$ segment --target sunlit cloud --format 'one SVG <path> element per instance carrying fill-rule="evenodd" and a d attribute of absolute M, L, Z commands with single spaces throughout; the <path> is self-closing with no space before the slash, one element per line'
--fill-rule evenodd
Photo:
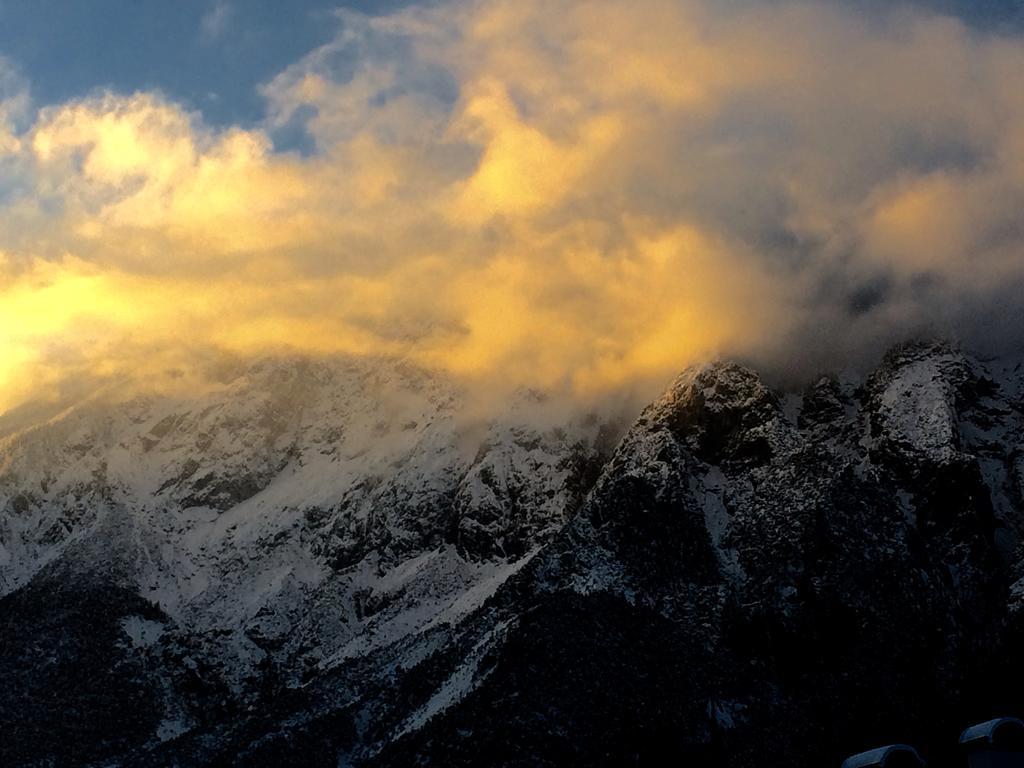
<path fill-rule="evenodd" d="M 917 332 L 947 332 L 974 343 L 1017 345 L 1024 263 L 1024 89 L 1024 39 L 968 29 L 957 20 L 901 8 L 861 17 L 832 5 L 597 0 L 559 3 L 490 1 L 435 4 L 377 18 L 343 12 L 336 37 L 265 84 L 266 120 L 261 126 L 218 129 L 158 93 L 103 93 L 31 112 L 27 88 L 0 66 L 0 164 L 10 182 L 0 182 L 0 408 L 59 392 L 70 377 L 141 375 L 185 367 L 212 351 L 248 356 L 286 351 L 400 355 L 498 392 L 523 385 L 589 395 L 656 386 L 690 362 L 719 354 L 824 367 L 874 352 L 886 341 Z M 302 154 L 275 149 L 276 136 L 295 129 L 309 134 L 313 151 Z"/>

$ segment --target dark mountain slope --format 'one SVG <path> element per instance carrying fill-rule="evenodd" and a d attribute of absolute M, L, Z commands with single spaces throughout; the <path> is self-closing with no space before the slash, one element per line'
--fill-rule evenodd
<path fill-rule="evenodd" d="M 289 505 L 305 479 L 324 499 L 315 510 L 275 505 L 277 482 L 208 523 L 217 536 L 230 520 L 252 544 L 242 559 L 227 536 L 207 558 L 231 579 L 214 599 L 185 579 L 194 602 L 153 603 L 137 585 L 151 575 L 155 532 L 83 536 L 91 556 L 70 545 L 3 602 L 3 662 L 20 683 L 0 698 L 14 740 L 13 765 L 30 765 L 47 756 L 70 765 L 183 766 L 630 765 L 835 766 L 845 754 L 894 740 L 915 742 L 941 767 L 961 726 L 997 714 L 1020 714 L 1024 702 L 1021 534 L 1024 530 L 1024 374 L 1005 362 L 982 364 L 943 343 L 899 346 L 865 382 L 821 378 L 800 395 L 779 395 L 745 367 L 723 362 L 688 370 L 636 420 L 608 459 L 593 442 L 596 429 L 575 427 L 575 433 L 490 429 L 496 440 L 468 460 L 449 450 L 454 428 L 417 434 L 395 477 L 316 484 L 316 474 L 284 474 Z M 107 681 L 95 717 L 69 718 L 59 744 L 25 748 L 65 705 L 86 702 L 90 679 Z M 300 430 L 289 441 L 309 468 L 344 449 Z M 394 547 L 422 502 L 444 531 L 416 528 L 409 552 Z M 81 670 L 74 681 L 49 672 L 33 637 Z M 82 574 L 99 573 L 104 547 L 121 553 L 116 576 L 81 580 Z M 190 558 L 209 552 L 182 523 Z M 359 512 L 330 499 L 336 485 L 359 504 Z M 28 700 L 34 724 L 13 714 Z M 336 559 L 341 536 L 349 559 Z M 324 460 L 332 473 L 351 467 Z M 319 421 L 316 435 L 336 429 Z M 103 593 L 112 604 L 93 608 Z"/>

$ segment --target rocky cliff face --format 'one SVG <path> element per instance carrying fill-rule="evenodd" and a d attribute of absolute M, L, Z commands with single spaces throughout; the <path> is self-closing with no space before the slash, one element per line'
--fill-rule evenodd
<path fill-rule="evenodd" d="M 722 362 L 688 370 L 633 423 L 612 451 L 610 419 L 565 416 L 556 426 L 532 427 L 527 395 L 499 423 L 467 424 L 460 392 L 434 378 L 395 363 L 265 363 L 242 372 L 200 400 L 140 399 L 124 405 L 97 400 L 4 438 L 0 453 L 0 673 L 13 682 L 0 696 L 3 764 L 134 765 L 454 765 L 593 764 L 822 765 L 880 741 L 914 740 L 934 751 L 967 720 L 1020 707 L 1023 574 L 1019 543 L 1024 526 L 1024 373 L 1004 362 L 984 364 L 944 344 L 911 344 L 893 350 L 865 382 L 821 378 L 800 395 L 774 393 L 752 370 Z"/>

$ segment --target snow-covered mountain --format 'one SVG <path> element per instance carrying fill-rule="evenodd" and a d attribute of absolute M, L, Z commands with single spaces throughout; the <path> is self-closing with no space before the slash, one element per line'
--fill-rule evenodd
<path fill-rule="evenodd" d="M 467 395 L 451 383 L 394 360 L 266 361 L 237 371 L 199 396 L 95 397 L 8 431 L 0 441 L 0 673 L 8 684 L 0 694 L 0 763 L 7 765 L 384 765 L 657 764 L 666 756 L 700 765 L 813 765 L 891 737 L 927 744 L 968 717 L 1024 703 L 1022 669 L 1013 650 L 1024 628 L 1024 370 L 1006 361 L 983 363 L 945 344 L 911 344 L 894 349 L 867 380 L 824 377 L 799 394 L 776 393 L 748 368 L 721 362 L 689 369 L 622 434 L 613 415 L 562 411 L 525 392 L 489 421 L 474 420 Z"/>

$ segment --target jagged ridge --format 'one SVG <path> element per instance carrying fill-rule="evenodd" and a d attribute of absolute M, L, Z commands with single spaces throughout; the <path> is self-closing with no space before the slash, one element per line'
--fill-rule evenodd
<path fill-rule="evenodd" d="M 823 377 L 798 396 L 774 393 L 753 371 L 728 362 L 689 369 L 637 419 L 608 458 L 609 419 L 571 418 L 539 430 L 518 414 L 472 430 L 459 418 L 461 393 L 432 376 L 391 362 L 256 365 L 199 403 L 140 400 L 124 405 L 90 404 L 5 439 L 0 460 L 0 569 L 7 598 L 0 666 L 25 665 L 26 632 L 63 607 L 60 587 L 89 575 L 83 602 L 103 589 L 126 595 L 101 621 L 122 650 L 104 661 L 81 649 L 57 652 L 57 671 L 84 658 L 128 682 L 150 706 L 114 740 L 79 724 L 78 754 L 16 738 L 4 759 L 13 765 L 55 754 L 77 764 L 104 757 L 118 764 L 482 764 L 625 763 L 671 757 L 699 764 L 812 766 L 892 737 L 928 740 L 989 707 L 1010 706 L 1022 673 L 1011 649 L 1021 636 L 1022 422 L 1020 369 L 1004 363 L 982 364 L 946 344 L 912 344 L 894 349 L 864 383 Z M 33 698 L 23 690 L 0 698 L 0 716 Z M 32 661 L 23 679 L 50 680 Z M 86 633 L 85 619 L 68 619 L 70 631 Z"/>

